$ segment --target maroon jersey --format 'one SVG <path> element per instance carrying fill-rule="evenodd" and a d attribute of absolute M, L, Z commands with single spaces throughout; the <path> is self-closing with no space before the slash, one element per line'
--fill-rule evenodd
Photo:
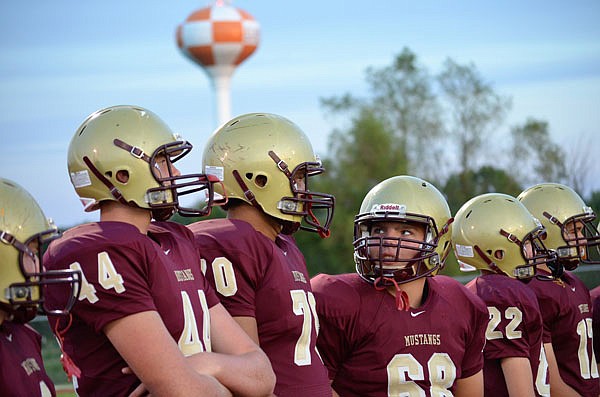
<path fill-rule="evenodd" d="M 487 341 L 484 350 L 484 377 L 485 395 L 496 396 L 509 396 L 504 375 L 501 366 L 501 359 L 512 357 L 521 357 L 528 358 L 531 366 L 536 396 L 549 396 L 548 371 L 547 363 L 542 346 L 543 323 L 535 293 L 522 282 L 503 275 L 487 274 L 478 277 L 467 284 L 467 288 L 477 295 L 486 303 L 489 313 L 489 322 L 486 334 Z"/>
<path fill-rule="evenodd" d="M 252 317 L 256 319 L 260 345 L 269 358 L 277 378 L 275 393 L 278 397 L 332 396 L 326 370 L 316 350 L 317 322 L 315 303 L 304 258 L 291 237 L 279 235 L 274 242 L 253 228 L 249 223 L 238 220 L 215 219 L 198 222 L 189 226 L 195 235 L 196 244 L 206 267 L 206 277 L 214 286 L 223 304 L 233 317 Z"/>
<path fill-rule="evenodd" d="M 537 296 L 544 323 L 544 332 L 550 335 L 552 345 L 562 380 L 583 396 L 598 396 L 600 392 L 598 371 L 595 356 L 593 351 L 592 310 L 589 292 L 584 283 L 566 270 L 561 279 L 556 281 L 532 280 L 528 285 L 533 289 Z M 549 274 L 539 269 L 539 273 Z"/>
<path fill-rule="evenodd" d="M 485 330 L 488 320 L 488 314 L 484 303 L 458 282 L 446 276 L 430 277 L 426 280 L 428 291 L 420 308 L 398 311 L 395 298 L 386 291 L 379 291 L 355 274 L 343 274 L 334 276 L 322 274 L 314 277 L 311 281 L 317 304 L 320 326 L 317 346 L 328 369 L 333 388 L 342 396 L 379 396 L 398 395 L 404 392 L 422 396 L 442 395 L 445 390 L 453 391 L 455 380 L 472 376 L 483 368 L 482 352 L 485 341 Z"/>
<path fill-rule="evenodd" d="M 192 236 L 185 227 L 171 222 L 153 223 L 147 236 L 130 224 L 118 222 L 100 222 L 79 226 L 64 233 L 62 238 L 53 242 L 45 255 L 45 264 L 51 270 L 68 268 L 81 270 L 84 276 L 81 294 L 77 303 L 71 311 L 73 322 L 64 336 L 64 350 L 81 370 L 81 377 L 73 380 L 79 395 L 94 396 L 116 396 L 127 395 L 140 383 L 134 375 L 123 375 L 120 370 L 127 365 L 102 331 L 105 326 L 115 320 L 144 311 L 157 311 L 169 332 L 185 355 L 211 350 L 210 342 L 208 309 L 218 303 L 218 299 L 203 277 L 199 264 L 199 258 L 193 245 Z M 195 323 L 201 340 L 190 340 L 182 334 L 184 327 Z M 60 300 L 60 296 L 48 295 L 47 301 Z M 58 319 L 49 317 L 53 329 Z M 65 320 L 60 320 L 59 329 L 65 326 Z"/>
<path fill-rule="evenodd" d="M 600 286 L 598 286 L 593 289 L 590 292 L 591 301 L 592 305 L 592 322 L 593 334 L 596 336 L 593 340 L 593 351 L 597 361 L 600 356 Z"/>
<path fill-rule="evenodd" d="M 54 385 L 46 373 L 41 356 L 41 335 L 28 325 L 13 323 L 5 320 L 0 326 L 0 396 L 18 396 L 47 397 L 56 395 Z"/>

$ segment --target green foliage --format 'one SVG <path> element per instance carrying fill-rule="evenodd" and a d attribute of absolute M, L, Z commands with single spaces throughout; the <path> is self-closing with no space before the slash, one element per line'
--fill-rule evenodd
<path fill-rule="evenodd" d="M 471 198 L 484 193 L 495 192 L 516 196 L 523 190 L 520 184 L 510 175 L 506 171 L 489 166 L 483 166 L 476 171 L 470 170 L 457 174 L 452 175 L 447 181 L 443 189 L 446 195 L 448 203 L 453 214 L 457 212 L 462 205 Z"/>
<path fill-rule="evenodd" d="M 218 207 L 213 207 L 213 208 L 209 216 L 203 217 L 184 217 L 178 214 L 177 213 L 170 218 L 170 220 L 181 224 L 186 225 L 202 220 L 218 218 L 224 218 L 226 215 L 225 211 Z"/>
<path fill-rule="evenodd" d="M 594 210 L 594 211 L 598 218 L 597 219 L 597 223 L 600 217 L 600 191 L 594 191 L 590 194 L 589 198 L 583 200 Z"/>
<path fill-rule="evenodd" d="M 460 166 L 459 172 L 463 173 L 473 168 L 482 152 L 483 143 L 487 141 L 491 132 L 501 124 L 511 106 L 511 99 L 495 93 L 490 83 L 486 83 L 473 64 L 467 65 L 461 65 L 449 58 L 445 61 L 443 70 L 437 77 L 443 95 L 448 106 L 450 123 L 448 127 L 449 135 L 457 146 Z"/>
<path fill-rule="evenodd" d="M 567 183 L 567 171 L 564 160 L 566 156 L 562 148 L 552 141 L 548 129 L 548 123 L 544 121 L 531 118 L 529 118 L 523 126 L 514 126 L 511 130 L 513 140 L 512 159 L 512 167 L 508 165 L 515 176 L 516 175 L 524 185 L 530 185 L 540 182 L 546 182 L 550 181 L 563 183 Z"/>

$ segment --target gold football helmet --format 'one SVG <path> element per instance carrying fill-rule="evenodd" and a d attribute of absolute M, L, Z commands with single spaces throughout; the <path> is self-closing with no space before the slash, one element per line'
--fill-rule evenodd
<path fill-rule="evenodd" d="M 580 262 L 590 264 L 600 263 L 600 236 L 593 224 L 596 216 L 592 209 L 586 205 L 579 195 L 570 187 L 556 183 L 543 183 L 530 187 L 521 193 L 518 198 L 529 211 L 542 222 L 547 232 L 547 237 L 544 243 L 550 249 L 555 250 L 562 265 L 568 270 L 574 270 Z"/>
<path fill-rule="evenodd" d="M 106 108 L 95 112 L 86 118 L 73 136 L 68 151 L 68 165 L 71 181 L 86 211 L 95 211 L 103 200 L 111 200 L 151 210 L 155 219 L 166 220 L 176 211 L 183 216 L 201 216 L 209 213 L 212 204 L 214 179 L 201 174 L 193 174 L 181 175 L 174 171 L 173 163 L 179 160 L 190 152 L 192 145 L 175 134 L 170 129 L 157 115 L 141 107 L 124 105 Z M 179 197 L 196 192 L 201 203 L 199 209 L 180 206 Z M 161 175 L 157 161 L 164 159 L 167 163 L 168 175 Z"/>
<path fill-rule="evenodd" d="M 540 222 L 530 214 L 524 206 L 514 197 L 499 193 L 487 193 L 475 197 L 466 202 L 459 210 L 455 217 L 452 234 L 455 255 L 462 271 L 468 271 L 478 269 L 506 275 L 512 278 L 523 279 L 528 279 L 536 275 L 536 265 L 547 264 L 553 265 L 556 257 L 552 252 L 547 250 L 542 241 L 546 232 Z"/>
<path fill-rule="evenodd" d="M 443 267 L 450 248 L 451 213 L 444 197 L 433 185 L 426 181 L 412 176 L 395 176 L 379 183 L 368 192 L 363 201 L 354 222 L 354 258 L 357 272 L 363 279 L 377 287 L 403 283 L 422 277 L 435 274 Z M 400 237 L 384 237 L 376 235 L 372 232 L 375 224 L 382 222 L 391 222 L 414 223 L 422 225 L 425 231 L 423 240 Z M 383 255 L 384 249 L 392 248 L 395 255 Z M 408 257 L 401 252 L 412 251 L 409 259 L 400 259 Z"/>
<path fill-rule="evenodd" d="M 79 293 L 81 276 L 79 272 L 70 270 L 47 271 L 43 268 L 41 252 L 45 244 L 61 235 L 55 225 L 45 217 L 41 209 L 31 195 L 16 183 L 0 177 L 0 308 L 13 315 L 12 321 L 23 322 L 31 320 L 36 314 L 38 307 L 42 313 L 53 314 L 66 314 L 77 300 Z M 70 291 L 63 307 L 57 308 L 46 307 L 44 301 L 44 288 L 55 286 L 63 287 L 66 285 Z"/>
<path fill-rule="evenodd" d="M 236 117 L 218 128 L 206 143 L 203 155 L 203 169 L 205 173 L 217 176 L 222 182 L 223 188 L 216 184 L 216 192 L 230 199 L 243 200 L 275 218 L 283 225 L 282 233 L 291 234 L 299 228 L 319 233 L 323 237 L 328 236 L 334 207 L 334 196 L 309 190 L 309 178 L 321 174 L 324 170 L 319 159 L 314 153 L 310 141 L 299 127 L 286 118 L 274 114 L 264 113 L 252 113 Z"/>

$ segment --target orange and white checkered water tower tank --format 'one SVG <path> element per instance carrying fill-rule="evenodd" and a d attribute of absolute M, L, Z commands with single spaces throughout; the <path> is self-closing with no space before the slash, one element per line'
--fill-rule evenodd
<path fill-rule="evenodd" d="M 258 47 L 260 36 L 260 25 L 250 14 L 243 10 L 233 7 L 228 0 L 217 0 L 212 6 L 192 12 L 184 22 L 178 26 L 176 36 L 178 46 L 184 55 L 204 69 L 210 78 L 215 94 L 218 125 L 222 124 L 231 118 L 231 105 L 230 90 L 231 78 L 237 66 L 250 56 Z"/>

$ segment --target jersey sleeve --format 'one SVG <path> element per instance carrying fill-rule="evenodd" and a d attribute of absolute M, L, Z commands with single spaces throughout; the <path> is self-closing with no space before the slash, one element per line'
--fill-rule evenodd
<path fill-rule="evenodd" d="M 156 261 L 152 256 L 146 257 L 147 253 L 142 244 L 134 244 L 126 246 L 103 246 L 98 249 L 89 249 L 79 254 L 75 263 L 70 266 L 81 270 L 83 277 L 83 284 L 78 303 L 74 306 L 73 311 L 79 316 L 97 332 L 101 332 L 104 326 L 117 319 L 133 314 L 144 311 L 156 310 L 149 286 L 146 266 Z"/>
<path fill-rule="evenodd" d="M 265 271 L 273 262 L 273 247 L 263 241 L 255 230 L 249 224 L 238 222 L 219 222 L 220 220 L 207 220 L 198 222 L 188 226 L 194 234 L 196 248 L 206 267 L 206 277 L 208 281 L 214 288 L 220 301 L 233 317 L 238 316 L 256 317 L 256 307 L 257 293 L 269 272 Z"/>
<path fill-rule="evenodd" d="M 311 278 L 311 285 L 316 302 L 320 328 L 317 340 L 317 348 L 324 363 L 328 370 L 330 379 L 334 379 L 340 366 L 344 362 L 347 355 L 351 350 L 351 332 L 353 328 L 352 323 L 354 314 L 351 308 L 353 300 L 354 290 L 346 288 L 332 276 L 321 274 Z"/>
<path fill-rule="evenodd" d="M 528 314 L 525 308 L 520 305 L 503 304 L 497 302 L 493 306 L 489 306 L 490 312 L 490 326 L 493 327 L 489 335 L 485 350 L 485 355 L 486 359 L 499 359 L 511 357 L 529 357 L 530 346 L 525 336 L 526 332 L 524 318 Z"/>
<path fill-rule="evenodd" d="M 593 343 L 593 349 L 596 360 L 600 360 L 600 296 L 596 295 L 592 296 L 592 327 L 594 336 Z"/>
<path fill-rule="evenodd" d="M 471 320 L 473 325 L 470 329 L 470 333 L 467 336 L 465 353 L 463 358 L 461 378 L 466 378 L 471 376 L 483 369 L 483 352 L 486 341 L 485 335 L 489 318 L 487 309 L 484 302 L 477 296 L 465 288 L 465 293 L 468 301 L 464 306 L 470 309 Z"/>

